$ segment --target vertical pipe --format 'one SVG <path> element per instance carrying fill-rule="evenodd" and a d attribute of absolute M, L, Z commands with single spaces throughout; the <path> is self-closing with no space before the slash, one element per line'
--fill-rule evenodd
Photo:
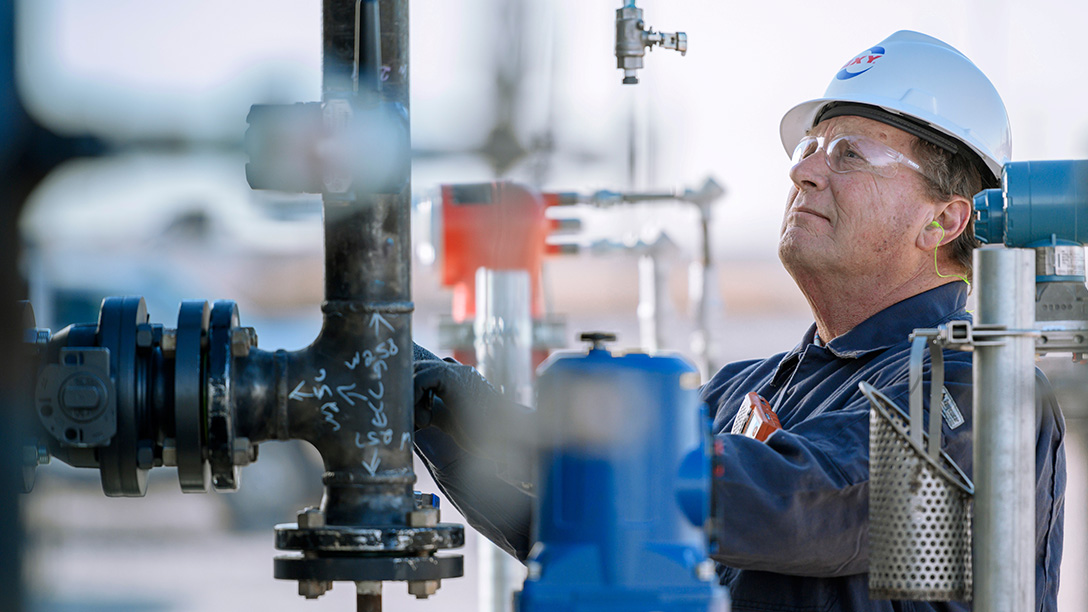
<path fill-rule="evenodd" d="M 356 583 L 356 612 L 382 612 L 382 583 L 379 581 L 361 581 Z"/>
<path fill-rule="evenodd" d="M 695 341 L 693 347 L 698 363 L 702 380 L 707 380 L 716 370 L 711 362 L 711 303 L 714 285 L 711 278 L 713 268 L 709 238 L 710 205 L 699 205 L 700 218 L 699 224 L 701 247 L 700 257 L 697 264 L 700 278 L 698 299 L 696 303 L 696 324 Z"/>
<path fill-rule="evenodd" d="M 476 275 L 476 316 L 474 324 L 476 357 L 481 373 L 510 400 L 524 404 L 531 402 L 532 347 L 531 291 L 529 273 L 524 270 L 495 270 L 479 268 Z"/>
<path fill-rule="evenodd" d="M 1011 336 L 998 346 L 977 346 L 974 357 L 974 476 L 976 493 L 973 528 L 974 608 L 990 612 L 1015 612 L 1034 609 L 1034 449 L 1035 427 L 1034 374 L 1034 340 L 1030 337 Z M 974 253 L 975 284 L 979 292 L 976 325 L 1000 325 L 1010 329 L 1030 329 L 1034 324 L 1034 255 L 1031 249 L 1008 249 L 999 246 L 978 248 Z"/>
<path fill-rule="evenodd" d="M 526 270 L 491 270 L 481 267 L 476 273 L 476 295 L 475 344 L 478 367 L 485 377 L 509 399 L 524 404 L 530 403 L 532 392 L 532 330 L 530 277 Z M 479 575 L 479 611 L 484 612 L 507 612 L 511 607 L 513 582 L 516 569 L 512 558 L 490 542 L 480 540 L 478 563 Z"/>
<path fill-rule="evenodd" d="M 340 400 L 334 393 L 351 394 L 337 408 L 336 442 L 320 444 L 326 469 L 324 509 L 328 524 L 404 524 L 415 503 L 411 490 L 415 481 L 411 439 L 413 428 L 412 394 L 409 207 L 410 181 L 396 193 L 372 193 L 357 185 L 345 193 L 323 195 L 325 234 L 325 320 L 321 335 L 310 349 L 322 364 L 330 364 L 314 375 L 314 383 L 326 386 L 331 393 L 321 401 Z M 359 3 L 355 0 L 323 0 L 323 101 L 346 100 L 357 106 L 376 102 L 408 109 L 408 0 L 379 0 L 381 63 L 379 71 L 380 91 L 355 92 L 356 47 L 363 65 L 378 54 L 366 49 L 366 32 L 374 32 L 372 2 Z M 314 435 L 334 436 L 331 432 Z"/>
<path fill-rule="evenodd" d="M 406 186 L 397 194 L 376 194 L 357 190 L 344 194 L 324 194 L 325 234 L 325 300 L 358 300 L 381 301 L 409 299 L 410 248 L 409 239 L 410 186 Z M 323 101 L 354 96 L 354 82 L 356 0 L 324 0 Z M 408 8 L 406 0 L 383 0 L 379 3 L 381 24 L 382 66 L 379 70 L 382 80 L 381 101 L 398 104 L 407 110 L 409 106 L 408 75 Z"/>
<path fill-rule="evenodd" d="M 662 348 L 664 291 L 666 280 L 662 270 L 663 264 L 659 258 L 661 243 L 659 242 L 649 248 L 648 252 L 640 256 L 638 265 L 639 277 L 639 301 L 637 310 L 640 332 L 640 344 L 643 351 L 653 354 Z"/>

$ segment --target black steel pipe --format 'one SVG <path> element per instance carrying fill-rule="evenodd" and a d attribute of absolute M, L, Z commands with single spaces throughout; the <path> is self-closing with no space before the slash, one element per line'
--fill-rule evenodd
<path fill-rule="evenodd" d="M 333 405 L 321 404 L 325 422 L 336 421 L 340 427 L 329 424 L 309 434 L 318 436 L 314 443 L 322 452 L 326 466 L 326 493 L 322 506 L 328 524 L 405 524 L 414 506 L 412 448 L 413 419 L 412 392 L 409 216 L 410 212 L 410 181 L 397 194 L 375 194 L 356 189 L 346 197 L 328 194 L 324 197 L 326 275 L 323 332 L 310 348 L 318 363 L 328 363 L 313 374 L 333 378 L 334 405 L 340 411 L 329 418 Z M 356 95 L 352 75 L 357 59 L 356 32 L 374 31 L 373 24 L 355 22 L 374 13 L 358 14 L 356 0 L 324 0 L 323 100 Z M 378 101 L 408 107 L 407 55 L 408 43 L 408 9 L 406 0 L 379 1 L 381 53 L 359 49 L 359 53 L 382 57 L 379 80 L 384 78 Z"/>
<path fill-rule="evenodd" d="M 325 294 L 323 330 L 308 348 L 291 353 L 253 350 L 236 370 L 236 434 L 257 443 L 267 439 L 306 439 L 318 449 L 324 462 L 326 491 L 321 507 L 328 525 L 404 525 L 414 508 L 413 438 L 409 221 L 410 185 L 393 194 L 371 194 L 358 187 L 346 193 L 324 195 L 325 255 Z M 324 0 L 323 100 L 356 99 L 353 80 L 356 58 L 356 0 Z M 383 0 L 379 3 L 383 81 L 378 102 L 408 107 L 407 57 L 408 8 L 405 0 Z M 364 22 L 359 31 L 374 30 Z M 374 11 L 361 11 L 363 20 Z"/>

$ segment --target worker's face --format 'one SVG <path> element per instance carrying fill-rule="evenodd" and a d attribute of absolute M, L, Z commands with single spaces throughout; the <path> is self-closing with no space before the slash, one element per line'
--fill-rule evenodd
<path fill-rule="evenodd" d="M 795 164 L 790 171 L 792 183 L 780 236 L 779 255 L 785 266 L 796 279 L 853 278 L 870 283 L 874 275 L 912 274 L 911 268 L 919 265 L 916 240 L 930 210 L 925 206 L 924 177 L 904 165 L 900 165 L 892 177 L 887 177 L 864 171 L 838 173 L 830 170 L 824 150 L 820 150 Z M 810 131 L 811 136 L 823 136 L 826 143 L 841 135 L 860 135 L 877 141 L 911 157 L 914 137 L 901 130 L 876 121 L 854 116 L 840 116 L 821 122 Z"/>

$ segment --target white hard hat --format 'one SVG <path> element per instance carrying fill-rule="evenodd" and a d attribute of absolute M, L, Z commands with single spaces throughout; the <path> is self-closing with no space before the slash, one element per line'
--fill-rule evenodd
<path fill-rule="evenodd" d="M 935 38 L 914 31 L 899 31 L 851 59 L 834 76 L 823 97 L 797 105 L 785 114 L 780 125 L 781 141 L 789 155 L 807 131 L 822 119 L 845 114 L 865 116 L 893 125 L 953 152 L 963 152 L 962 143 L 978 155 L 994 177 L 1000 179 L 1002 166 L 1011 158 L 1011 132 L 1005 107 L 993 84 L 969 59 L 949 45 Z"/>

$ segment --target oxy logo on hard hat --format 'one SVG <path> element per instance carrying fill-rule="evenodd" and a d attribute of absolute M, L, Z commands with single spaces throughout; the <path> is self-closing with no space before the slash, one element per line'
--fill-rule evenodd
<path fill-rule="evenodd" d="M 836 75 L 835 78 L 839 80 L 846 80 L 860 75 L 868 71 L 874 66 L 876 61 L 883 57 L 885 52 L 884 48 L 880 46 L 875 46 L 864 51 L 845 64 Z"/>

